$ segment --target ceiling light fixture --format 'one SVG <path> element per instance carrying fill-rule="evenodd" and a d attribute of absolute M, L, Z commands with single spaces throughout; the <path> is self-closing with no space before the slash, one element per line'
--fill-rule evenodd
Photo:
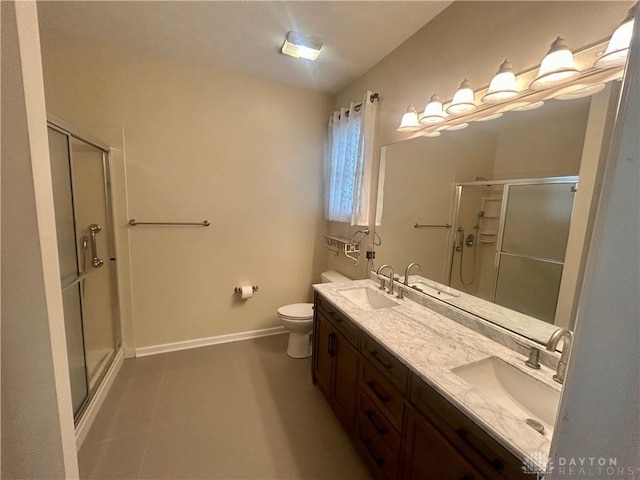
<path fill-rule="evenodd" d="M 603 55 L 593 65 L 598 68 L 609 68 L 624 65 L 628 54 L 634 25 L 634 19 L 638 6 L 637 2 L 633 7 L 629 9 L 627 15 L 619 27 L 615 31 L 612 36 Z"/>
<path fill-rule="evenodd" d="M 454 131 L 461 130 L 468 127 L 469 125 L 469 123 L 462 123 L 460 124 L 459 124 L 443 128 L 443 130 Z"/>
<path fill-rule="evenodd" d="M 446 109 L 447 113 L 454 115 L 458 115 L 471 113 L 477 110 L 477 107 L 475 103 L 475 95 L 468 80 L 464 79 L 458 90 L 453 97 L 451 105 Z"/>
<path fill-rule="evenodd" d="M 427 137 L 431 137 L 429 138 L 435 137 L 437 137 L 441 136 L 441 132 L 439 131 L 435 131 L 427 133 L 426 133 L 421 136 Z"/>
<path fill-rule="evenodd" d="M 527 111 L 537 109 L 543 106 L 544 105 L 544 101 L 536 101 L 538 102 L 530 103 L 529 103 L 512 109 L 508 111 Z"/>
<path fill-rule="evenodd" d="M 576 78 L 581 74 L 575 67 L 573 55 L 568 46 L 564 38 L 559 36 L 552 44 L 549 51 L 542 61 L 537 76 L 530 86 L 531 90 L 543 90 L 558 85 Z"/>
<path fill-rule="evenodd" d="M 402 132 L 413 132 L 421 129 L 422 127 L 418 121 L 418 114 L 413 105 L 409 105 L 405 113 L 402 118 L 400 126 L 397 129 L 397 131 Z"/>
<path fill-rule="evenodd" d="M 281 50 L 281 53 L 297 58 L 303 58 L 313 61 L 318 57 L 323 46 L 322 41 L 314 37 L 295 32 L 288 32 L 284 43 Z"/>
<path fill-rule="evenodd" d="M 498 71 L 491 81 L 486 94 L 482 97 L 481 101 L 484 103 L 499 103 L 510 100 L 518 96 L 519 94 L 517 90 L 516 77 L 511 62 L 505 60 L 500 66 Z"/>
<path fill-rule="evenodd" d="M 582 98 L 590 96 L 603 90 L 607 86 L 603 83 L 598 83 L 591 85 L 581 85 L 573 86 L 570 88 L 564 89 L 560 92 L 554 95 L 554 98 L 560 100 L 570 100 Z"/>
<path fill-rule="evenodd" d="M 426 106 L 423 113 L 420 115 L 419 122 L 424 125 L 431 125 L 441 123 L 445 121 L 446 115 L 443 109 L 443 105 L 439 96 L 434 93 L 431 97 L 429 102 Z"/>
<path fill-rule="evenodd" d="M 485 117 L 479 118 L 476 120 L 474 121 L 481 122 L 490 121 L 501 117 L 503 116 L 503 112 L 499 112 Z"/>

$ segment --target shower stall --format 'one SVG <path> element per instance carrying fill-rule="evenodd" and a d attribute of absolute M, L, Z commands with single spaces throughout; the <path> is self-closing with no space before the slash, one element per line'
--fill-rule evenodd
<path fill-rule="evenodd" d="M 58 250 L 72 401 L 76 426 L 99 386 L 121 346 L 116 270 L 109 175 L 109 146 L 87 135 L 81 134 L 60 120 L 50 117 L 48 123 L 48 131 Z"/>
<path fill-rule="evenodd" d="M 454 208 L 454 237 L 451 253 L 449 283 L 451 287 L 553 324 L 557 304 L 578 177 L 573 176 L 518 180 L 472 182 L 457 184 Z"/>

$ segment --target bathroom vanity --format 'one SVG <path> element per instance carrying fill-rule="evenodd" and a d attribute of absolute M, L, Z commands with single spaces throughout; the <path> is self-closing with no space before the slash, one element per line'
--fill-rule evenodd
<path fill-rule="evenodd" d="M 524 363 L 526 357 L 409 299 L 399 299 L 378 288 L 371 279 L 351 282 L 315 285 L 314 332 L 312 375 L 375 477 L 387 479 L 504 479 L 535 478 L 523 470 L 523 463 L 533 457 L 547 458 L 561 388 L 552 381 L 553 370 L 543 366 L 540 370 L 528 369 Z M 517 402 L 510 404 L 507 397 L 517 391 L 522 395 L 523 406 Z M 529 417 L 545 428 L 541 434 L 525 422 Z M 492 392 L 492 385 L 505 386 L 514 392 Z"/>

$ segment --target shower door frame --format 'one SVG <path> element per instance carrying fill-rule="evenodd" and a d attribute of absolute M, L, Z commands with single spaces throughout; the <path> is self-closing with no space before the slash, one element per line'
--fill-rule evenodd
<path fill-rule="evenodd" d="M 84 132 L 54 115 L 47 113 L 47 126 L 66 136 L 69 146 L 69 162 L 71 167 L 73 156 L 71 149 L 71 138 L 75 138 L 100 150 L 102 154 L 103 177 L 105 192 L 105 213 L 108 225 L 107 234 L 109 238 L 110 249 L 107 253 L 106 257 L 109 264 L 113 264 L 113 274 L 111 279 L 113 300 L 116 306 L 112 322 L 112 326 L 118 340 L 104 367 L 94 381 L 90 382 L 86 365 L 86 347 L 83 339 L 83 346 L 85 358 L 85 373 L 87 385 L 87 395 L 74 418 L 74 424 L 77 429 L 84 415 L 116 360 L 118 353 L 122 348 L 122 334 L 120 304 L 118 284 L 118 265 L 115 253 L 115 231 L 112 210 L 112 196 L 110 171 L 111 147 L 93 136 Z M 81 312 L 84 313 L 84 296 L 83 289 L 81 289 Z M 71 184 L 72 197 L 76 198 L 73 180 Z M 83 338 L 84 336 L 84 316 L 83 321 Z M 93 389 L 91 383 L 95 384 Z"/>
<path fill-rule="evenodd" d="M 484 187 L 502 185 L 502 199 L 500 209 L 500 214 L 494 258 L 493 267 L 491 295 L 490 301 L 495 302 L 497 283 L 501 257 L 509 190 L 511 186 L 572 183 L 579 184 L 579 176 L 573 176 L 564 176 L 521 179 L 501 180 L 488 180 L 454 183 L 455 190 L 452 225 L 453 238 L 450 241 L 450 264 L 447 281 L 447 285 L 451 285 L 453 273 L 453 266 L 455 258 L 455 233 L 459 225 L 459 216 L 463 187 L 486 186 Z M 564 261 L 562 262 L 553 261 L 546 259 L 527 257 L 537 260 L 564 265 Z M 575 200 L 573 201 L 571 219 L 573 216 L 573 211 L 575 207 Z"/>

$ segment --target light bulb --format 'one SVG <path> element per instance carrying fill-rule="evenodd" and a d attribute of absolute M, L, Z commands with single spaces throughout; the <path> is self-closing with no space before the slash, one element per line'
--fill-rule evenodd
<path fill-rule="evenodd" d="M 578 77 L 580 73 L 575 67 L 572 53 L 569 49 L 563 37 L 558 37 L 552 44 L 548 53 L 542 61 L 536 78 L 529 87 L 533 90 L 542 90 L 568 81 Z"/>
<path fill-rule="evenodd" d="M 480 99 L 485 103 L 500 103 L 514 98 L 518 96 L 516 81 L 516 77 L 511 63 L 506 59 L 500 66 L 498 71 L 491 81 L 487 93 Z"/>
<path fill-rule="evenodd" d="M 448 114 L 457 115 L 471 113 L 477 110 L 477 106 L 475 104 L 475 95 L 472 89 L 469 81 L 466 78 L 460 85 L 459 89 L 454 96 L 451 104 L 446 110 Z"/>
<path fill-rule="evenodd" d="M 628 56 L 633 30 L 635 13 L 638 7 L 636 3 L 628 12 L 626 17 L 620 26 L 616 29 L 611 38 L 604 53 L 593 65 L 598 68 L 609 68 L 624 65 Z"/>
<path fill-rule="evenodd" d="M 440 97 L 434 93 L 430 99 L 419 119 L 419 123 L 424 125 L 435 124 L 444 122 L 446 117 Z"/>
<path fill-rule="evenodd" d="M 413 132 L 421 129 L 422 127 L 418 121 L 418 115 L 413 105 L 409 105 L 405 113 L 402 118 L 400 126 L 397 129 L 397 131 L 402 132 Z"/>

